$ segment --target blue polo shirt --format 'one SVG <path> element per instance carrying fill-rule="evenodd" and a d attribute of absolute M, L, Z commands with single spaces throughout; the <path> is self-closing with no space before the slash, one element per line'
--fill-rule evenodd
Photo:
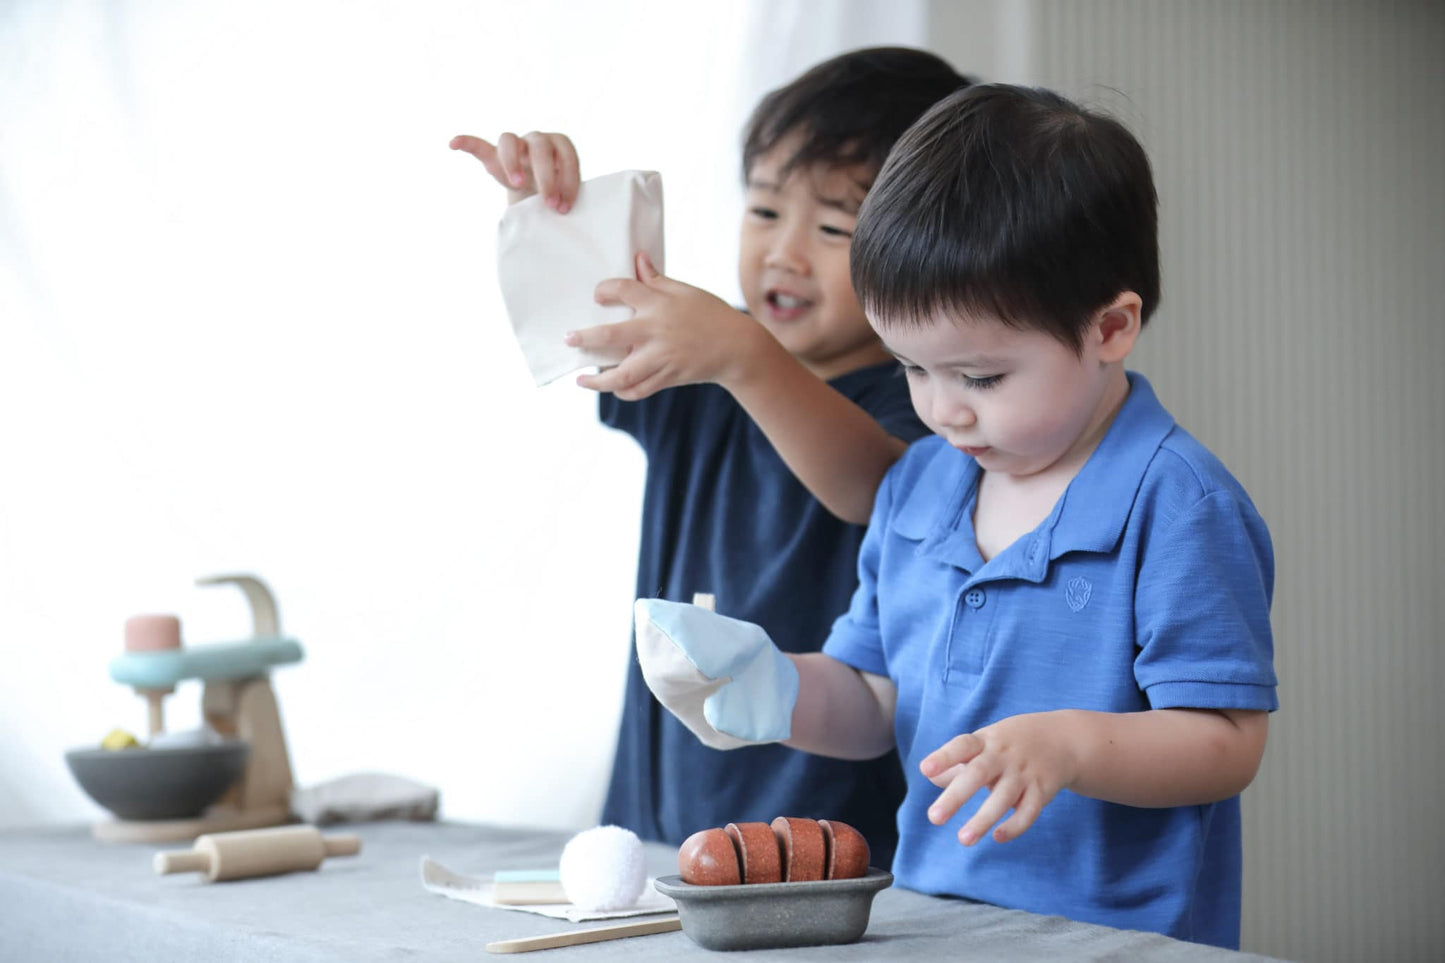
<path fill-rule="evenodd" d="M 940 791 L 918 772 L 921 759 L 951 738 L 1013 715 L 1066 708 L 1119 712 L 1180 708 L 1277 709 L 1269 616 L 1274 560 L 1268 531 L 1245 491 L 1212 454 L 1174 422 L 1141 375 L 1129 374 L 1130 392 L 1105 437 L 1044 522 L 986 563 L 977 550 L 972 521 L 981 471 L 975 461 L 934 436 L 913 445 L 884 479 L 860 556 L 860 583 L 848 612 L 837 620 L 823 651 L 861 670 L 889 677 L 899 690 L 894 729 L 909 789 L 898 815 L 899 845 L 893 871 L 903 887 L 1228 947 L 1238 947 L 1242 871 L 1239 797 L 1206 805 L 1159 809 L 1128 807 L 1061 791 L 1024 835 L 1003 845 L 986 838 L 966 849 L 955 835 L 988 795 L 980 790 L 945 827 L 931 826 L 925 812 Z"/>
<path fill-rule="evenodd" d="M 817 652 L 857 587 L 857 558 L 866 528 L 837 519 L 798 481 L 761 430 L 728 392 L 713 384 L 673 387 L 636 403 L 600 395 L 600 420 L 635 437 L 647 455 L 636 595 L 689 603 L 696 592 L 713 593 L 720 614 L 762 625 L 779 647 L 792 652 Z M 825 758 L 773 743 L 724 752 L 707 747 L 651 696 L 634 653 L 630 662 L 616 754 L 601 820 L 631 829 L 644 839 L 678 844 L 694 832 L 732 822 L 769 821 L 780 815 L 837 819 L 855 826 L 868 839 L 875 865 L 889 865 L 896 842 L 896 814 L 905 790 L 897 753 L 864 762 Z M 893 362 L 844 373 L 829 383 L 895 435 L 909 442 L 928 433 L 913 411 L 907 385 Z"/>

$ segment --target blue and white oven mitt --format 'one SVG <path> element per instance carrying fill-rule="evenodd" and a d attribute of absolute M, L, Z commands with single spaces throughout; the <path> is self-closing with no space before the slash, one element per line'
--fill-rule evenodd
<path fill-rule="evenodd" d="M 656 599 L 637 599 L 634 607 L 637 648 L 644 678 L 656 698 L 707 746 L 722 750 L 785 740 L 790 734 L 792 713 L 798 693 L 798 670 L 758 625 L 722 616 L 699 606 Z"/>

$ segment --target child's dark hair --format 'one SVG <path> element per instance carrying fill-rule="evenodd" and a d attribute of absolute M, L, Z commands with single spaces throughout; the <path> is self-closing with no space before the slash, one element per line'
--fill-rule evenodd
<path fill-rule="evenodd" d="M 1148 158 L 1139 142 L 1116 120 L 1085 109 L 1049 90 L 985 84 L 961 91 L 937 103 L 901 137 L 862 205 L 851 248 L 851 281 L 869 318 L 880 324 L 927 324 L 940 314 L 982 314 L 1016 327 L 1043 330 L 1078 352 L 1092 315 L 1124 291 L 1134 291 L 1142 301 L 1141 322 L 1149 319 L 1160 298 L 1156 194 Z"/>
<path fill-rule="evenodd" d="M 793 133 L 801 133 L 801 143 L 781 169 L 783 176 L 797 167 L 822 163 L 834 166 L 863 166 L 876 173 L 899 136 L 934 103 L 971 82 L 938 56 L 921 50 L 899 47 L 875 47 L 848 52 L 814 66 L 792 82 L 767 94 L 754 110 L 744 130 L 742 171 L 745 182 L 758 158 Z"/>

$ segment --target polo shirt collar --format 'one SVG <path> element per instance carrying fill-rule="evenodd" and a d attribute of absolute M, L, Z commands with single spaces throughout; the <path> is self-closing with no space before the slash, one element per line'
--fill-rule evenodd
<path fill-rule="evenodd" d="M 986 573 L 977 549 L 971 518 L 980 471 L 975 461 L 945 445 L 933 456 L 941 462 L 939 471 L 924 473 L 923 481 L 906 496 L 894 518 L 893 529 L 904 538 L 921 541 L 918 552 L 978 575 L 1043 581 L 1049 562 L 1071 551 L 1112 552 L 1122 534 L 1145 473 L 1161 443 L 1174 427 L 1173 417 L 1162 407 L 1144 375 L 1128 372 L 1129 393 L 1103 439 L 1043 523 L 988 563 Z"/>
<path fill-rule="evenodd" d="M 1123 533 L 1146 472 L 1164 438 L 1174 429 L 1174 419 L 1160 404 L 1146 378 L 1136 372 L 1128 372 L 1129 393 L 1104 438 L 1075 478 L 1071 481 L 1051 518 L 1049 559 L 1054 559 L 1072 551 L 1110 552 L 1114 549 Z"/>

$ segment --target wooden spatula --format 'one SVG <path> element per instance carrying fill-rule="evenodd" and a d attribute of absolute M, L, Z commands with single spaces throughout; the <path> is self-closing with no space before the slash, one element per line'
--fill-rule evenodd
<path fill-rule="evenodd" d="M 492 953 L 517 953 L 680 930 L 681 926 L 679 918 L 674 915 L 665 918 L 611 925 L 581 930 L 566 931 L 543 936 L 499 941 L 486 944 L 486 951 Z"/>

